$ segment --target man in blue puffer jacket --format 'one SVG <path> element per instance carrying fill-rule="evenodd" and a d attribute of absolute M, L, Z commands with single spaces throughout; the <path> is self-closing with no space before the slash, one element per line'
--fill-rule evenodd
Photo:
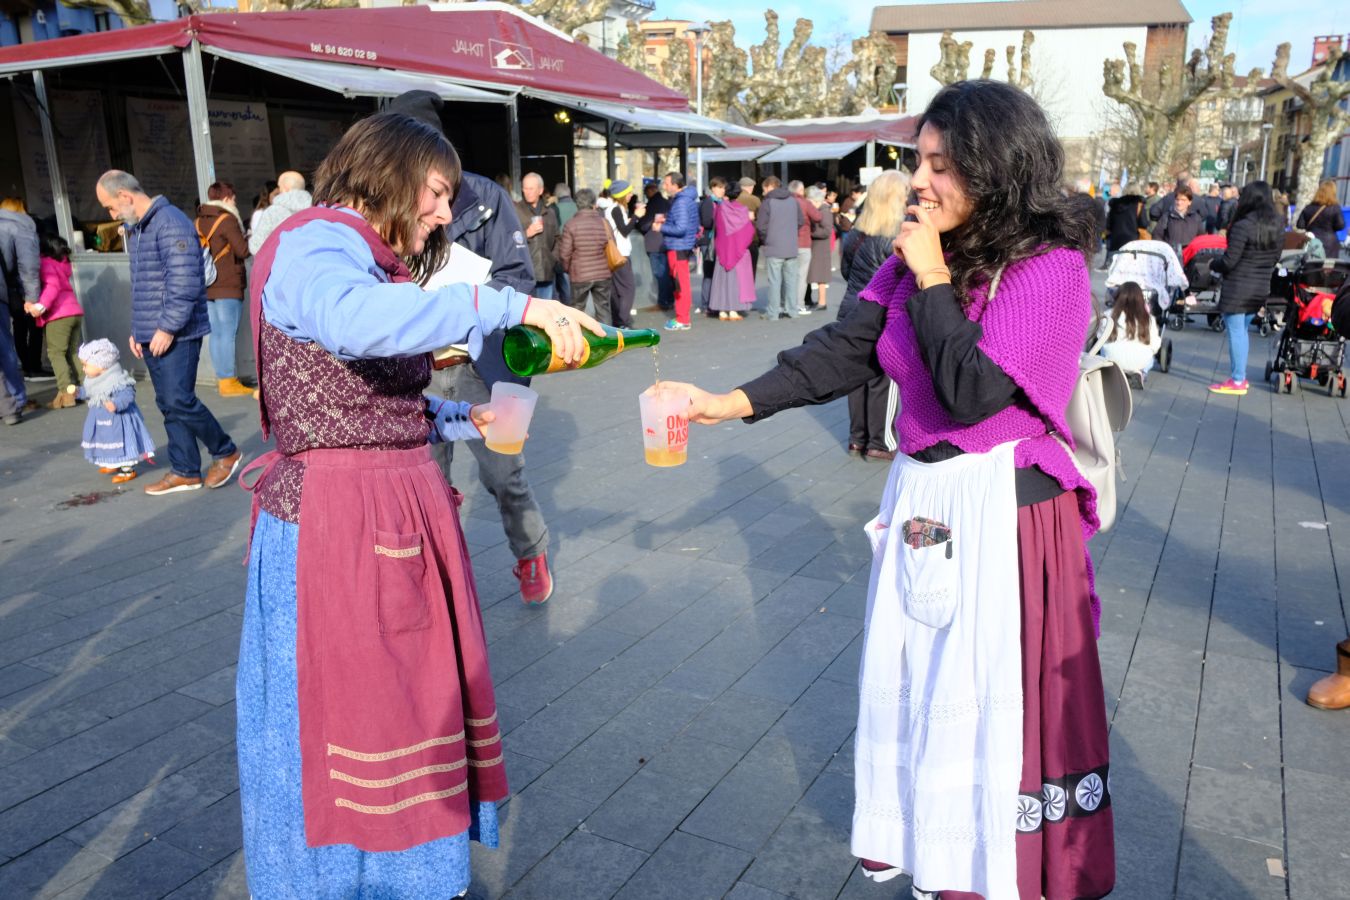
<path fill-rule="evenodd" d="M 666 324 L 666 330 L 689 330 L 691 326 L 691 313 L 692 299 L 690 287 L 692 254 L 700 229 L 699 221 L 697 187 L 691 184 L 686 186 L 684 176 L 677 172 L 670 172 L 663 178 L 662 189 L 671 199 L 671 209 L 665 221 L 655 226 L 661 232 L 671 278 L 675 289 L 675 317 Z"/>
<path fill-rule="evenodd" d="M 169 439 L 170 471 L 158 482 L 144 489 L 151 496 L 223 486 L 235 475 L 242 461 L 241 453 L 194 391 L 202 338 L 210 332 L 200 241 L 192 221 L 162 196 L 149 197 L 132 174 L 113 169 L 100 177 L 95 191 L 99 202 L 113 217 L 126 223 L 126 245 L 130 259 L 132 296 L 131 353 L 146 362 Z M 203 480 L 198 439 L 207 447 L 214 459 Z"/>

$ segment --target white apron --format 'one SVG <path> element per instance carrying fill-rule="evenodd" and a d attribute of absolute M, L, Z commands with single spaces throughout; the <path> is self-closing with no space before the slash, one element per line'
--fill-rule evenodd
<path fill-rule="evenodd" d="M 991 900 L 1017 900 L 1015 845 L 1018 791 L 1022 762 L 1021 622 L 1013 441 L 982 454 L 966 454 L 932 465 L 899 455 L 892 466 L 878 516 L 865 526 L 874 551 L 860 678 L 852 854 L 897 866 L 911 874 L 916 891 L 974 891 Z"/>

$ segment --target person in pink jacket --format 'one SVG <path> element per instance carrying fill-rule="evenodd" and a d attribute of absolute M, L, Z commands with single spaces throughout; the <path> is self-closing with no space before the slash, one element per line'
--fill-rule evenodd
<path fill-rule="evenodd" d="M 44 328 L 46 352 L 57 381 L 57 395 L 47 406 L 52 409 L 76 407 L 75 392 L 67 388 L 78 387 L 82 382 L 82 368 L 77 354 L 82 340 L 83 310 L 71 284 L 72 267 L 69 260 L 70 248 L 66 241 L 57 234 L 43 238 L 40 265 L 42 289 L 38 302 L 25 304 L 25 311 L 34 317 L 38 326 Z"/>

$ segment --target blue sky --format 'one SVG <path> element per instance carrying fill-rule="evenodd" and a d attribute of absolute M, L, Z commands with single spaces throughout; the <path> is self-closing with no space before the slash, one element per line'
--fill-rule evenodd
<path fill-rule="evenodd" d="M 1189 29 L 1192 46 L 1202 46 L 1208 36 L 1210 17 L 1229 10 L 1234 14 L 1228 49 L 1237 52 L 1236 71 L 1242 75 L 1257 65 L 1268 71 L 1277 44 L 1288 40 L 1293 46 L 1290 69 L 1301 72 L 1310 62 L 1313 35 L 1350 32 L 1350 20 L 1344 0 L 1181 0 L 1195 21 Z M 820 16 L 822 4 L 795 0 L 784 2 L 753 0 L 656 0 L 655 18 L 732 19 L 736 26 L 738 44 L 744 48 L 762 40 L 764 31 L 763 12 L 768 7 L 778 11 L 784 45 L 790 37 L 793 22 L 802 15 L 814 21 L 812 42 L 829 47 L 840 39 L 847 41 L 864 33 L 870 21 L 873 4 L 857 2 L 838 2 L 824 6 L 832 15 Z M 891 0 L 893 5 L 908 5 L 923 0 Z"/>

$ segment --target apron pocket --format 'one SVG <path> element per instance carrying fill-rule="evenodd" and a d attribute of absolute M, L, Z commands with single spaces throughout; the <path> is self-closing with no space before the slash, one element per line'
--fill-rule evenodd
<path fill-rule="evenodd" d="M 879 514 L 863 527 L 868 538 L 874 557 L 883 549 L 889 529 L 887 523 L 882 522 Z"/>
<path fill-rule="evenodd" d="M 903 562 L 901 578 L 902 607 L 906 616 L 922 624 L 939 629 L 947 628 L 953 620 L 958 602 L 960 586 L 959 566 L 954 558 L 950 529 L 946 525 L 916 517 L 903 524 Z"/>
<path fill-rule="evenodd" d="M 426 567 L 422 537 L 419 533 L 403 534 L 376 530 L 374 547 L 378 573 L 378 594 L 377 601 L 379 630 L 382 635 L 428 629 L 431 624 L 427 594 L 424 586 Z"/>

